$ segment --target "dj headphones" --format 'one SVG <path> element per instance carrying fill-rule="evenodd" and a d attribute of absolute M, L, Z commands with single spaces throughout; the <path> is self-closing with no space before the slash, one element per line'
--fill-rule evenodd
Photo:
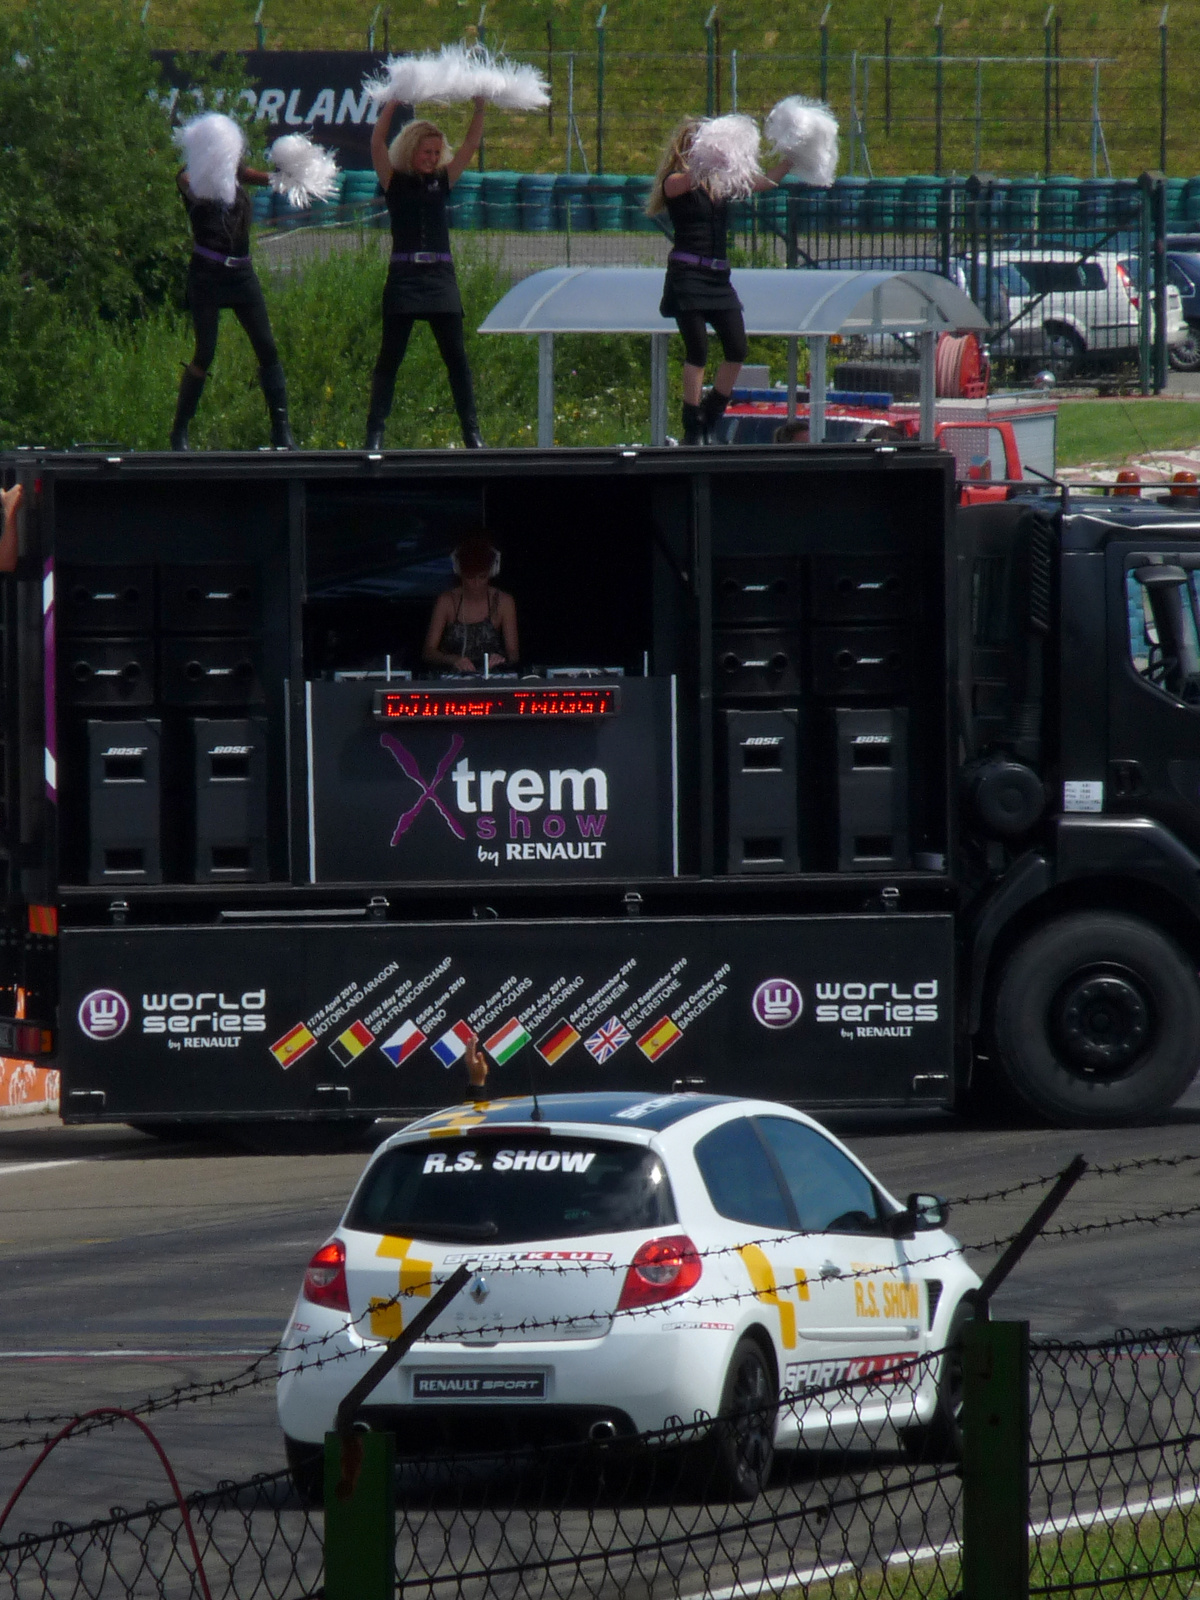
<path fill-rule="evenodd" d="M 490 579 L 499 575 L 501 564 L 501 553 L 490 545 L 492 560 L 487 575 Z M 453 552 L 451 558 L 453 571 L 456 577 L 462 578 L 459 554 L 459 550 L 457 547 Z"/>

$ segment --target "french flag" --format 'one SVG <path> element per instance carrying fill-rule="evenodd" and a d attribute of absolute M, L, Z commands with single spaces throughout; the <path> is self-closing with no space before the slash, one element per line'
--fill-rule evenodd
<path fill-rule="evenodd" d="M 465 1022 L 459 1020 L 431 1046 L 432 1054 L 448 1069 L 464 1056 L 467 1046 L 475 1035 Z"/>

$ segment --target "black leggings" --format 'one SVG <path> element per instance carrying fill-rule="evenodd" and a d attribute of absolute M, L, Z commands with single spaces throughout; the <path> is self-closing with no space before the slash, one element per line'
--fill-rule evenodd
<path fill-rule="evenodd" d="M 429 324 L 446 367 L 455 408 L 461 421 L 474 420 L 475 408 L 472 379 L 464 343 L 464 317 L 461 311 L 421 314 L 397 312 L 384 312 L 381 348 L 374 368 L 370 420 L 380 424 L 390 415 L 397 372 L 404 356 L 414 323 L 422 319 Z"/>
<path fill-rule="evenodd" d="M 741 364 L 745 361 L 748 346 L 743 316 L 739 309 L 702 311 L 679 311 L 675 319 L 685 344 L 685 364 L 702 368 L 706 365 L 708 350 L 708 337 L 706 324 L 711 325 L 721 342 L 725 362 Z"/>
<path fill-rule="evenodd" d="M 263 369 L 277 365 L 279 358 L 261 288 L 256 278 L 244 291 L 245 297 L 230 306 L 249 338 L 259 365 Z M 195 347 L 192 363 L 199 370 L 207 373 L 215 357 L 222 306 L 219 296 L 206 295 L 203 290 L 192 287 L 188 295 L 195 332 Z"/>

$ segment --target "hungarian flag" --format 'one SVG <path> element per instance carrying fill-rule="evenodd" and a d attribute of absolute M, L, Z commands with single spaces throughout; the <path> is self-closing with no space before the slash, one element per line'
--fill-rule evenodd
<path fill-rule="evenodd" d="M 637 1040 L 637 1046 L 651 1062 L 655 1061 L 682 1037 L 682 1033 L 669 1016 L 665 1016 Z"/>
<path fill-rule="evenodd" d="M 551 1027 L 535 1044 L 536 1051 L 548 1065 L 553 1065 L 578 1042 L 581 1036 L 567 1021 L 563 1020 Z"/>
<path fill-rule="evenodd" d="M 347 1066 L 374 1042 L 374 1034 L 361 1022 L 356 1022 L 333 1041 L 329 1049 L 342 1066 Z"/>
<path fill-rule="evenodd" d="M 317 1043 L 316 1038 L 303 1023 L 297 1025 L 283 1036 L 270 1047 L 270 1051 L 280 1065 L 285 1069 L 289 1067 Z"/>
<path fill-rule="evenodd" d="M 395 1066 L 399 1065 L 425 1042 L 426 1035 L 409 1019 L 403 1023 L 390 1037 L 381 1043 L 380 1047 L 383 1053 Z"/>
<path fill-rule="evenodd" d="M 515 1016 L 485 1041 L 482 1048 L 493 1058 L 497 1065 L 502 1065 L 529 1042 L 531 1036 Z"/>
<path fill-rule="evenodd" d="M 465 1055 L 466 1048 L 473 1036 L 473 1032 L 464 1021 L 459 1020 L 431 1046 L 432 1054 L 447 1068 L 452 1066 Z"/>

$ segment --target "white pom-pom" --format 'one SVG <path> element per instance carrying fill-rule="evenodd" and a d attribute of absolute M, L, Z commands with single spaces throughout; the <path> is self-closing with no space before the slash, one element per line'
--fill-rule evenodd
<path fill-rule="evenodd" d="M 752 192 L 757 179 L 762 176 L 759 160 L 760 137 L 758 127 L 750 117 L 738 113 L 701 120 L 694 132 L 687 159 L 689 173 L 716 199 L 740 198 Z"/>
<path fill-rule="evenodd" d="M 238 168 L 246 148 L 244 135 L 236 122 L 222 113 L 210 112 L 193 118 L 175 133 L 174 138 L 184 155 L 188 182 L 193 195 L 198 199 L 219 201 L 231 206 L 235 198 Z"/>
<path fill-rule="evenodd" d="M 828 105 L 795 94 L 779 102 L 767 116 L 764 127 L 766 136 L 782 157 L 789 158 L 792 173 L 807 183 L 822 187 L 831 187 L 836 175 L 839 155 L 838 124 Z"/>
<path fill-rule="evenodd" d="M 530 64 L 513 63 L 482 48 L 457 43 L 444 46 L 440 51 L 389 58 L 378 76 L 365 84 L 369 96 L 374 102 L 397 101 L 409 104 L 432 103 L 447 105 L 470 100 L 478 96 L 503 109 L 526 111 L 541 109 L 549 104 L 548 84 L 537 69 Z"/>
<path fill-rule="evenodd" d="M 277 170 L 271 174 L 270 186 L 273 191 L 286 197 L 291 205 L 298 208 L 308 207 L 314 200 L 327 201 L 338 194 L 338 165 L 331 152 L 304 135 L 291 134 L 280 137 L 271 147 L 269 156 Z"/>

